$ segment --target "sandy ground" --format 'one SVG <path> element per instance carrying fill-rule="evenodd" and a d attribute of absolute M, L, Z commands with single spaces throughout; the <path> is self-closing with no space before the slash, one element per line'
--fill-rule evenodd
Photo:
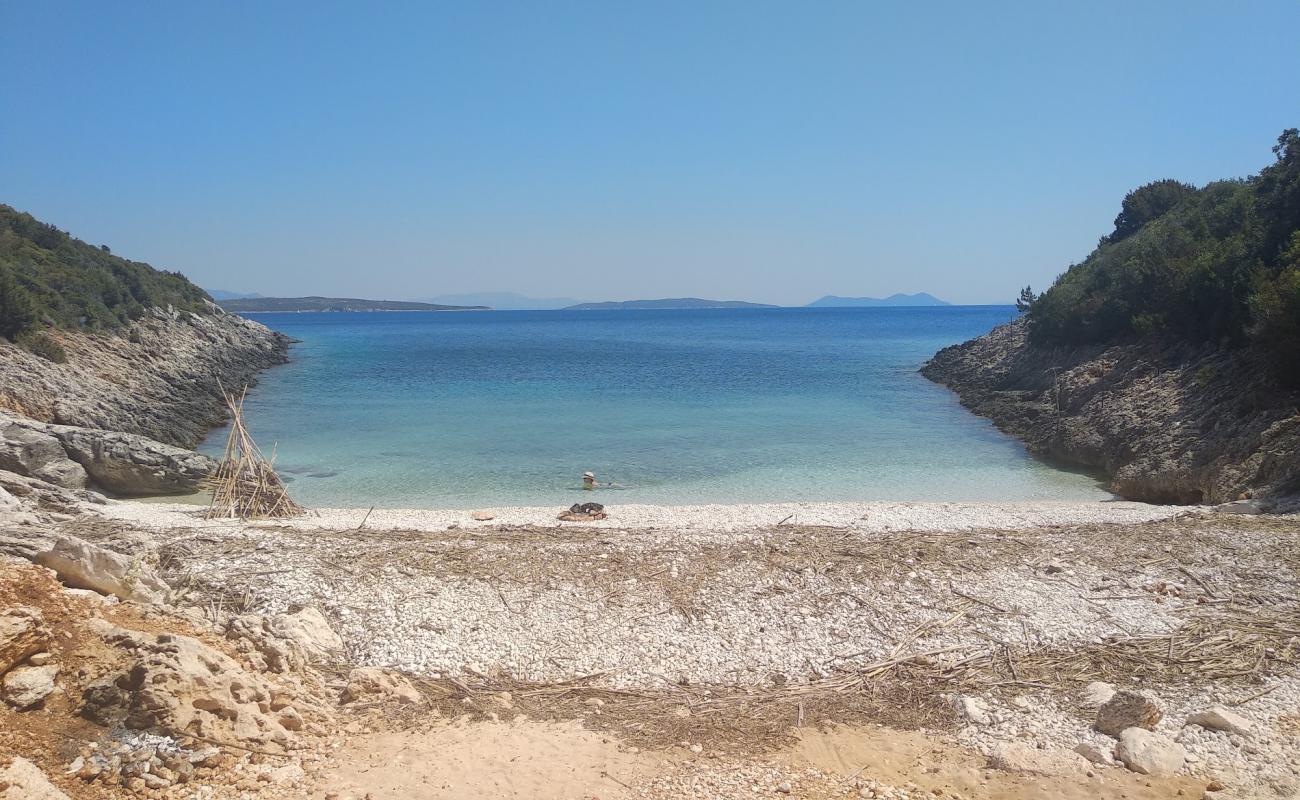
<path fill-rule="evenodd" d="M 1118 770 L 1102 770 L 1070 776 L 1025 776 L 989 769 L 983 758 L 936 735 L 871 726 L 831 726 L 801 729 L 791 745 L 749 761 L 706 751 L 696 754 L 686 747 L 648 753 L 611 737 L 593 733 L 576 724 L 518 720 L 507 723 L 470 723 L 456 721 L 414 734 L 386 732 L 355 737 L 339 754 L 343 765 L 329 776 L 326 788 L 343 796 L 372 796 L 374 800 L 490 800 L 496 798 L 539 800 L 662 798 L 714 798 L 733 800 L 761 797 L 830 798 L 888 797 L 931 798 L 992 798 L 998 800 L 1125 798 L 1133 800 L 1200 796 L 1206 782 L 1189 777 L 1156 779 Z"/>

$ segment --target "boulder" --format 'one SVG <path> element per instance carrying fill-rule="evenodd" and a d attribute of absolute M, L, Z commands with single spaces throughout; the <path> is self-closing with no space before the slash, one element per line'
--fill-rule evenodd
<path fill-rule="evenodd" d="M 0 761 L 0 800 L 70 800 L 69 796 L 53 785 L 36 765 L 24 758 L 15 756 L 7 765 Z"/>
<path fill-rule="evenodd" d="M 85 503 L 102 505 L 106 502 L 103 496 L 88 490 L 63 488 L 42 480 L 0 468 L 0 487 L 18 503 L 7 518 L 10 522 L 17 522 L 23 519 L 34 521 L 38 518 L 31 512 L 55 512 L 61 514 L 80 514 Z"/>
<path fill-rule="evenodd" d="M 0 420 L 0 469 L 41 480 L 59 487 L 74 489 L 85 488 L 88 474 L 82 466 L 70 458 L 58 438 L 43 430 L 26 426 L 15 420 Z"/>
<path fill-rule="evenodd" d="M 31 656 L 46 649 L 50 640 L 50 633 L 44 624 L 42 612 L 37 608 L 22 606 L 17 606 L 0 610 L 0 676 L 22 663 Z"/>
<path fill-rule="evenodd" d="M 82 540 L 59 535 L 50 550 L 37 554 L 37 563 L 55 571 L 61 581 L 70 587 L 88 589 L 142 603 L 164 603 L 170 588 L 142 561 L 98 547 Z"/>
<path fill-rule="evenodd" d="M 1083 757 L 1073 751 L 1055 750 L 1043 750 L 1030 745 L 1018 742 L 1004 742 L 995 746 L 989 756 L 989 764 L 992 768 L 1010 772 L 1031 775 L 1072 777 L 1082 775 L 1087 771 L 1088 763 Z"/>
<path fill-rule="evenodd" d="M 204 482 L 216 470 L 216 462 L 207 456 L 152 440 L 140 435 L 67 426 L 49 426 L 70 457 L 81 465 L 94 483 L 105 491 L 128 496 L 193 493 L 199 490 Z"/>
<path fill-rule="evenodd" d="M 225 631 L 226 637 L 236 643 L 245 660 L 260 670 L 281 673 L 300 671 L 310 660 L 305 648 L 294 639 L 279 636 L 272 629 L 270 618 L 255 614 L 246 614 L 230 618 Z"/>
<path fill-rule="evenodd" d="M 1204 711 L 1190 715 L 1187 719 L 1187 724 L 1197 725 L 1204 728 L 1244 736 L 1250 735 L 1253 726 L 1252 722 L 1239 714 L 1220 705 L 1216 705 Z"/>
<path fill-rule="evenodd" d="M 1181 745 L 1164 736 L 1140 727 L 1132 727 L 1120 732 L 1116 755 L 1130 770 L 1142 774 L 1156 776 L 1171 776 L 1181 770 L 1186 760 L 1186 752 Z"/>
<path fill-rule="evenodd" d="M 1095 725 L 1096 730 L 1109 735 L 1118 737 L 1121 732 L 1129 728 L 1141 728 L 1153 730 L 1164 714 L 1156 700 L 1142 693 L 1129 690 L 1121 690 L 1099 707 Z"/>
<path fill-rule="evenodd" d="M 270 618 L 267 627 L 269 631 L 277 637 L 295 642 L 303 649 L 309 658 L 316 660 L 336 659 L 343 653 L 344 643 L 338 634 L 334 631 L 321 611 L 313 607 L 307 607 L 293 613 L 276 615 Z"/>
<path fill-rule="evenodd" d="M 54 681 L 59 671 L 57 665 L 48 665 L 41 666 L 26 666 L 16 667 L 5 673 L 1 682 L 4 699 L 8 704 L 20 710 L 32 708 L 41 704 L 56 689 Z"/>
<path fill-rule="evenodd" d="M 1086 708 L 1097 709 L 1110 700 L 1117 693 L 1113 684 L 1099 681 L 1092 681 L 1081 690 L 1079 697 L 1079 703 Z"/>
<path fill-rule="evenodd" d="M 340 698 L 343 703 L 363 701 L 374 702 L 393 702 L 409 705 L 423 705 L 426 699 L 413 684 L 403 675 L 376 667 L 362 667 L 354 669 L 349 673 L 347 685 Z"/>
<path fill-rule="evenodd" d="M 193 638 L 171 634 L 153 635 L 106 626 L 106 641 L 131 654 L 127 670 L 100 680 L 85 688 L 82 714 L 97 723 L 180 737 L 194 735 L 218 741 L 248 744 L 276 744 L 287 748 L 297 739 L 294 730 L 301 727 L 301 717 L 285 690 L 268 682 L 264 676 L 246 670 L 233 659 Z"/>

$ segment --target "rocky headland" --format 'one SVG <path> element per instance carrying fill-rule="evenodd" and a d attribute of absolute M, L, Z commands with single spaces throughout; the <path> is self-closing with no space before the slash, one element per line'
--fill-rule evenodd
<path fill-rule="evenodd" d="M 1125 498 L 1160 503 L 1222 503 L 1254 498 L 1256 508 L 1300 492 L 1300 392 L 1280 388 L 1267 364 L 1252 349 L 1152 340 L 1070 348 L 1035 345 L 1028 338 L 1029 319 L 1017 319 L 979 338 L 941 350 L 921 370 L 926 377 L 955 391 L 964 405 L 1024 442 L 1030 452 L 1053 461 L 1104 471 L 1113 491 Z"/>
<path fill-rule="evenodd" d="M 229 313 L 210 303 L 208 314 L 153 307 L 125 330 L 111 333 L 90 333 L 73 330 L 51 330 L 46 334 L 58 340 L 66 354 L 66 363 L 56 363 L 0 340 L 0 408 L 41 422 L 142 435 L 172 446 L 193 448 L 213 426 L 224 420 L 226 411 L 219 386 L 235 391 L 254 382 L 259 371 L 286 362 L 290 340 L 260 324 Z"/>
<path fill-rule="evenodd" d="M 226 414 L 220 387 L 236 391 L 254 382 L 259 371 L 287 360 L 288 338 L 212 305 L 210 314 L 154 308 L 124 331 L 97 334 L 53 329 L 46 334 L 59 342 L 67 360 L 57 363 L 0 340 L 0 470 L 66 490 L 91 489 L 123 496 L 193 493 L 215 467 L 212 460 L 191 450 Z M 15 482 L 11 479 L 0 483 L 12 492 Z"/>

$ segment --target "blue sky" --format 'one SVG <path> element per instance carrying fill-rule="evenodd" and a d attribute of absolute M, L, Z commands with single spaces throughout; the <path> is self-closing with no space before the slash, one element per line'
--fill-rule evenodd
<path fill-rule="evenodd" d="M 0 199 L 127 257 L 182 271 L 206 287 L 245 291 L 406 298 L 489 289 L 596 300 L 689 295 L 797 304 L 824 294 L 871 295 L 924 290 L 958 302 L 1008 302 L 1023 283 L 1046 284 L 1107 232 L 1126 190 L 1170 176 L 1198 183 L 1260 169 L 1280 129 L 1300 125 L 1300 2 L 895 3 L 746 2 L 353 3 L 9 2 L 0 7 Z"/>

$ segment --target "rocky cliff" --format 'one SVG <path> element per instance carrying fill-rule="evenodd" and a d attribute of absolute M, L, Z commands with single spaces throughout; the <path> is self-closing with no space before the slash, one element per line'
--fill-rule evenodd
<path fill-rule="evenodd" d="M 124 331 L 98 334 L 52 328 L 47 334 L 61 344 L 67 355 L 66 363 L 54 363 L 0 339 L 0 408 L 42 422 L 141 435 L 175 447 L 194 448 L 210 428 L 224 419 L 225 411 L 219 385 L 235 390 L 254 382 L 259 371 L 286 361 L 289 338 L 212 305 L 210 315 L 153 308 Z"/>
<path fill-rule="evenodd" d="M 1280 390 L 1257 354 L 1244 350 L 1155 341 L 1071 349 L 1034 346 L 1027 342 L 1026 320 L 1020 319 L 994 329 L 987 335 L 940 351 L 921 370 L 926 377 L 955 390 L 964 406 L 992 421 L 999 429 L 1024 441 L 1031 453 L 1056 461 L 1101 470 L 1109 477 L 1112 490 L 1126 498 L 1165 503 L 1219 503 L 1246 497 L 1265 497 L 1300 493 L 1300 392 Z"/>

